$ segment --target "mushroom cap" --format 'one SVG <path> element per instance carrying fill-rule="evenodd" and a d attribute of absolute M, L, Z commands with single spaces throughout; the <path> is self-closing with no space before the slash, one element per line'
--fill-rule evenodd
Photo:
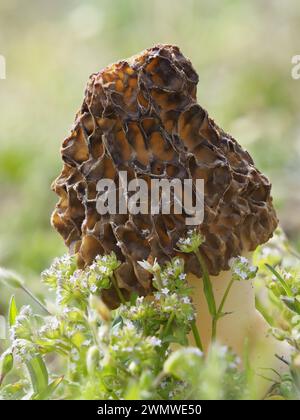
<path fill-rule="evenodd" d="M 189 60 L 184 57 L 178 47 L 170 45 L 158 45 L 128 59 L 113 64 L 90 76 L 82 106 L 77 115 L 71 132 L 62 145 L 63 170 L 53 184 L 53 190 L 61 197 L 52 216 L 52 223 L 61 235 L 72 253 L 78 253 L 79 268 L 89 265 L 98 254 L 114 252 L 121 263 L 116 273 L 118 284 L 124 295 L 129 296 L 132 291 L 144 296 L 152 292 L 151 275 L 138 264 L 139 260 L 157 261 L 162 264 L 177 255 L 185 259 L 186 271 L 201 276 L 201 270 L 194 255 L 181 253 L 176 246 L 179 239 L 185 237 L 190 227 L 186 225 L 184 214 L 136 214 L 114 214 L 100 215 L 95 207 L 99 193 L 96 188 L 99 179 L 108 178 L 118 183 L 120 171 L 127 171 L 128 179 L 143 178 L 150 186 L 150 180 L 158 178 L 204 180 L 204 220 L 197 228 L 206 238 L 200 249 L 210 274 L 217 275 L 220 271 L 229 269 L 228 263 L 230 258 L 252 250 L 269 239 L 278 224 L 270 193 L 271 185 L 268 179 L 256 169 L 249 153 L 242 148 L 234 138 L 221 130 L 197 102 L 196 95 L 198 76 Z M 103 299 L 112 308 L 117 307 L 120 301 L 113 288 L 103 292 Z"/>

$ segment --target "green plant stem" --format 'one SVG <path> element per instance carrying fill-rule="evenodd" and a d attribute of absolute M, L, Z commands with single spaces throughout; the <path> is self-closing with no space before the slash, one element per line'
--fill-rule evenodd
<path fill-rule="evenodd" d="M 229 293 L 232 286 L 234 282 L 234 281 L 233 277 L 228 284 L 225 292 L 219 307 L 217 313 L 217 315 L 220 315 L 222 312 L 224 305 Z"/>
<path fill-rule="evenodd" d="M 211 340 L 214 341 L 216 340 L 217 330 L 217 321 L 218 321 L 216 317 L 212 318 L 212 325 Z"/>
<path fill-rule="evenodd" d="M 167 323 L 165 328 L 163 330 L 161 334 L 161 338 L 162 338 L 168 335 L 172 324 L 174 320 L 175 317 L 175 313 L 173 312 L 170 316 Z"/>
<path fill-rule="evenodd" d="M 117 283 L 116 279 L 114 275 L 112 275 L 112 283 L 120 300 L 122 304 L 126 304 L 125 298 L 124 297 Z"/>
<path fill-rule="evenodd" d="M 175 318 L 175 313 L 173 312 L 170 316 L 166 325 L 163 329 L 160 334 L 160 338 L 163 342 L 163 338 L 167 336 L 169 334 L 171 327 L 172 324 Z M 161 346 L 160 351 L 160 352 L 163 356 L 164 355 L 167 349 L 169 344 L 166 342 Z"/>
<path fill-rule="evenodd" d="M 29 296 L 49 315 L 51 315 L 51 314 L 43 303 L 31 292 L 28 288 L 23 285 L 21 285 L 20 288 Z"/>
<path fill-rule="evenodd" d="M 209 310 L 210 313 L 212 317 L 216 317 L 216 306 L 212 285 L 211 283 L 209 274 L 204 260 L 198 248 L 195 252 L 196 257 L 197 256 L 199 263 L 201 267 L 203 280 L 203 288 L 204 292 L 207 302 Z"/>
<path fill-rule="evenodd" d="M 233 277 L 228 284 L 222 299 L 216 314 L 212 321 L 212 340 L 214 340 L 216 339 L 217 331 L 217 322 L 220 317 L 222 313 L 223 308 L 229 293 L 234 281 Z"/>
<path fill-rule="evenodd" d="M 203 347 L 200 335 L 196 325 L 196 323 L 194 319 L 191 323 L 191 327 L 192 331 L 195 341 L 196 344 L 199 349 L 203 352 Z"/>
<path fill-rule="evenodd" d="M 202 272 L 203 284 L 203 288 L 206 299 L 208 306 L 208 308 L 212 318 L 212 340 L 214 340 L 216 336 L 216 327 L 217 319 L 216 317 L 217 313 L 215 300 L 209 274 L 204 260 L 198 248 L 196 251 L 195 249 L 195 255 L 196 255 L 200 265 Z"/>
<path fill-rule="evenodd" d="M 156 272 L 158 273 L 155 273 L 155 279 L 159 288 L 160 291 L 163 287 L 161 279 L 160 272 Z"/>
<path fill-rule="evenodd" d="M 195 249 L 195 255 L 196 255 L 200 265 L 202 272 L 203 284 L 203 288 L 206 299 L 208 306 L 209 311 L 212 318 L 212 340 L 214 340 L 216 336 L 216 330 L 217 316 L 217 312 L 215 300 L 212 286 L 209 274 L 204 260 L 198 248 L 196 251 Z"/>

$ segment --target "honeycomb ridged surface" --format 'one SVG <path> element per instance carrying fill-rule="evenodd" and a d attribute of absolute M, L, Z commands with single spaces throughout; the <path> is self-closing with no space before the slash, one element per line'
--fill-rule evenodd
<path fill-rule="evenodd" d="M 191 227 L 185 224 L 185 214 L 153 215 L 113 214 L 101 215 L 97 212 L 96 205 L 98 194 L 96 186 L 99 180 L 106 178 L 119 182 L 119 172 L 126 171 L 129 179 L 142 178 L 150 185 L 151 179 L 203 179 L 205 191 L 204 221 L 197 228 L 206 238 L 200 249 L 210 274 L 216 275 L 223 270 L 227 270 L 230 258 L 252 250 L 269 239 L 278 224 L 270 193 L 271 187 L 269 180 L 256 169 L 250 155 L 229 135 L 220 129 L 197 102 L 196 95 L 198 76 L 191 64 L 174 45 L 158 45 L 131 58 L 114 64 L 90 76 L 83 103 L 70 134 L 62 144 L 63 171 L 52 185 L 60 199 L 52 216 L 52 223 L 61 235 L 72 253 L 78 253 L 79 268 L 91 264 L 96 255 L 114 251 L 121 263 L 116 275 L 117 283 L 126 298 L 134 291 L 141 295 L 151 294 L 151 275 L 137 263 L 141 260 L 164 262 L 175 256 L 185 258 L 187 272 L 201 276 L 201 270 L 193 254 L 180 254 L 176 245 Z M 103 292 L 103 299 L 112 308 L 118 307 L 119 300 L 113 288 Z"/>

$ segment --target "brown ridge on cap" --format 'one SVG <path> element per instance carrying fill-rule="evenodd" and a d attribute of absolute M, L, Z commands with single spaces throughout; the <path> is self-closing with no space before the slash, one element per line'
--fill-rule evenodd
<path fill-rule="evenodd" d="M 70 134 L 62 144 L 63 171 L 53 184 L 53 190 L 61 197 L 52 216 L 52 223 L 61 235 L 72 253 L 78 252 L 79 268 L 89 265 L 97 255 L 114 251 L 121 263 L 116 275 L 119 286 L 126 297 L 134 291 L 143 296 L 151 293 L 151 276 L 137 264 L 141 260 L 164 262 L 177 255 L 185 259 L 187 271 L 201 276 L 201 270 L 193 255 L 178 252 L 176 245 L 180 237 L 185 237 L 189 227 L 185 222 L 186 214 L 154 215 L 99 215 L 96 209 L 97 192 L 95 187 L 101 178 L 110 178 L 118 184 L 119 171 L 127 171 L 128 179 L 143 178 L 149 183 L 152 178 L 205 179 L 205 213 L 203 223 L 197 228 L 206 238 L 200 249 L 210 273 L 215 276 L 222 270 L 227 270 L 230 258 L 252 250 L 269 239 L 278 224 L 270 193 L 271 187 L 270 181 L 255 168 L 252 158 L 233 138 L 218 127 L 196 100 L 196 87 L 199 79 L 190 61 L 183 56 L 178 47 L 170 45 L 157 45 L 127 60 L 123 60 L 90 76 L 83 103 Z M 104 292 L 102 297 L 112 309 L 120 304 L 116 293 L 112 289 Z"/>

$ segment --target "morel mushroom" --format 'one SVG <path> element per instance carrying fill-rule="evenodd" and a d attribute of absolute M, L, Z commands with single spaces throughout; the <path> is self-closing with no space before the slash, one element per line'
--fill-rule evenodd
<path fill-rule="evenodd" d="M 203 179 L 205 192 L 204 209 L 204 220 L 197 228 L 205 239 L 200 251 L 210 274 L 216 277 L 221 271 L 230 269 L 228 263 L 231 258 L 252 250 L 269 239 L 277 225 L 277 220 L 270 194 L 271 185 L 267 178 L 256 169 L 252 159 L 236 140 L 219 128 L 204 109 L 197 103 L 196 92 L 198 77 L 190 61 L 183 56 L 178 47 L 170 45 L 157 45 L 131 58 L 109 66 L 90 77 L 81 109 L 77 114 L 71 134 L 64 140 L 62 148 L 63 171 L 53 184 L 53 188 L 60 198 L 52 217 L 52 223 L 64 239 L 71 252 L 79 255 L 79 267 L 89 265 L 97 255 L 114 251 L 121 263 L 116 275 L 118 286 L 126 298 L 134 291 L 141 295 L 152 294 L 151 276 L 137 262 L 141 260 L 164 262 L 175 256 L 179 256 L 185 259 L 187 271 L 201 278 L 201 269 L 194 255 L 181 253 L 176 245 L 179 239 L 185 237 L 190 227 L 185 224 L 185 214 L 114 214 L 100 215 L 97 211 L 97 182 L 105 177 L 119 183 L 119 172 L 126 171 L 129 179 L 142 178 L 149 184 L 152 179 Z M 113 288 L 103 293 L 103 299 L 112 309 L 119 305 L 118 295 Z"/>

